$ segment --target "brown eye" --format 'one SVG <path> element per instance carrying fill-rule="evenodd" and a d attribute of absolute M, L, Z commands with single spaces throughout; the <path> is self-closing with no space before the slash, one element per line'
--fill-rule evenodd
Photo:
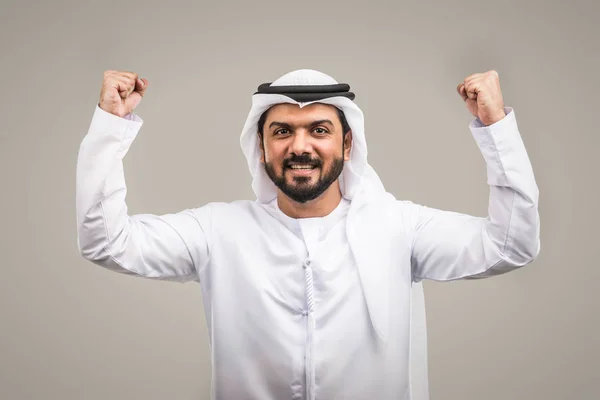
<path fill-rule="evenodd" d="M 323 128 L 317 128 L 316 127 L 315 132 L 319 134 L 323 134 L 328 133 L 326 132 L 328 131 Z"/>
<path fill-rule="evenodd" d="M 280 129 L 274 132 L 275 135 L 280 134 L 287 134 L 288 132 L 288 130 L 284 128 L 283 128 L 281 129 Z"/>

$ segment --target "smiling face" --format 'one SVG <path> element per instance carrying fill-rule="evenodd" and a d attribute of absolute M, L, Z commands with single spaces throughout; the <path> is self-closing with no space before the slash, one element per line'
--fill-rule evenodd
<path fill-rule="evenodd" d="M 316 103 L 301 108 L 296 104 L 283 103 L 274 106 L 267 111 L 262 128 L 262 134 L 258 132 L 261 143 L 261 160 L 264 164 L 266 173 L 277 187 L 286 195 L 297 203 L 304 203 L 315 199 L 328 190 L 340 190 L 337 180 L 343 169 L 344 161 L 349 161 L 352 137 L 351 130 L 344 134 L 338 109 L 331 105 Z"/>

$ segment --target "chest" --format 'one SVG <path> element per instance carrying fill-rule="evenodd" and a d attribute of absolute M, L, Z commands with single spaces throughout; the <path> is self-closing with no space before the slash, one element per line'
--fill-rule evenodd
<path fill-rule="evenodd" d="M 396 342 L 405 341 L 408 314 L 407 301 L 397 297 L 402 293 L 408 293 L 397 273 L 406 267 L 401 250 L 389 255 L 390 249 L 401 249 L 403 245 L 391 242 L 397 235 L 386 233 L 390 241 L 378 247 L 365 243 L 361 258 L 356 256 L 362 235 L 356 235 L 354 241 L 349 240 L 346 221 L 342 219 L 330 225 L 308 220 L 296 225 L 286 225 L 275 219 L 250 220 L 241 215 L 228 225 L 220 224 L 210 233 L 210 263 L 201 279 L 203 287 L 205 308 L 214 355 L 218 353 L 215 369 L 218 376 L 235 375 L 245 380 L 249 371 L 260 371 L 261 377 L 250 380 L 267 382 L 277 398 L 302 398 L 306 390 L 314 390 L 323 398 L 331 398 L 347 389 L 347 397 L 354 396 L 360 391 L 378 393 L 381 370 L 403 375 L 403 367 L 395 364 L 406 359 L 404 347 L 395 346 Z M 393 315 L 374 314 L 387 324 L 391 318 L 398 322 L 391 328 L 394 341 L 383 353 L 377 341 L 370 312 L 384 310 L 388 304 L 394 304 Z M 393 274 L 384 275 L 378 272 L 390 270 L 389 260 L 396 260 Z M 383 398 L 365 394 L 364 398 Z M 364 261 L 359 269 L 358 258 Z M 385 285 L 393 285 L 384 292 Z"/>
<path fill-rule="evenodd" d="M 276 221 L 218 235 L 219 240 L 211 246 L 209 277 L 211 285 L 215 290 L 224 291 L 237 298 L 244 297 L 244 303 L 249 305 L 269 300 L 284 307 L 302 312 L 306 307 L 307 284 L 313 292 L 316 300 L 323 301 L 332 297 L 336 293 L 350 291 L 358 288 L 357 265 L 346 236 L 346 228 L 345 221 L 340 221 L 332 226 L 323 225 L 314 219 L 293 227 L 286 226 Z"/>

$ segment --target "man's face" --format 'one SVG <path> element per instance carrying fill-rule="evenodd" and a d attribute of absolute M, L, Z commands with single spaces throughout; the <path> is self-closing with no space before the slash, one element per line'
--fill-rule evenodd
<path fill-rule="evenodd" d="M 303 203 L 315 199 L 327 190 L 337 179 L 342 171 L 344 162 L 349 160 L 352 136 L 350 131 L 344 136 L 342 127 L 337 110 L 334 106 L 317 103 L 301 108 L 295 104 L 284 103 L 273 106 L 268 112 L 263 131 L 261 151 L 261 160 L 265 165 L 266 173 L 277 187 L 295 202 Z"/>

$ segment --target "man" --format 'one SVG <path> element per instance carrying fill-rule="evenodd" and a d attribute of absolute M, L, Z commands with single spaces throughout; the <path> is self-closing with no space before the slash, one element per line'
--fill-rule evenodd
<path fill-rule="evenodd" d="M 299 69 L 257 89 L 240 141 L 251 172 L 257 200 L 209 204 L 175 214 L 127 216 L 126 191 L 122 160 L 144 122 L 133 112 L 149 85 L 134 72 L 107 71 L 89 131 L 81 145 L 77 168 L 77 223 L 80 252 L 87 259 L 114 271 L 153 279 L 200 282 L 212 351 L 212 396 L 217 399 L 423 399 L 427 393 L 413 397 L 415 381 L 423 378 L 410 364 L 425 343 L 411 326 L 422 305 L 421 279 L 447 280 L 488 277 L 510 271 L 534 261 L 539 252 L 538 188 L 511 108 L 504 105 L 496 71 L 470 75 L 456 88 L 475 118 L 469 126 L 486 162 L 490 188 L 489 215 L 483 218 L 429 208 L 395 198 L 385 190 L 375 171 L 368 165 L 363 116 L 347 86 L 318 71 Z"/>

